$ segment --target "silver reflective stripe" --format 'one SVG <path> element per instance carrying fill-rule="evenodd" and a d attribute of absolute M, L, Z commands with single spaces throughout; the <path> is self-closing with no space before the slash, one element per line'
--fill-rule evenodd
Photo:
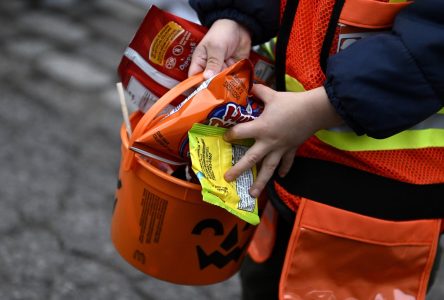
<path fill-rule="evenodd" d="M 433 129 L 444 129 L 444 115 L 440 114 L 436 114 L 410 128 L 409 130 L 414 130 Z"/>
<path fill-rule="evenodd" d="M 127 58 L 133 62 L 146 74 L 154 80 L 154 81 L 168 89 L 169 89 L 174 87 L 180 82 L 170 77 L 160 72 L 153 67 L 143 58 L 136 51 L 129 47 L 125 50 L 124 54 Z"/>
<path fill-rule="evenodd" d="M 444 115 L 439 113 L 437 113 L 428 118 L 427 119 L 408 129 L 406 130 L 415 130 L 434 129 L 444 129 Z M 328 131 L 339 132 L 351 132 L 352 130 L 351 128 L 345 125 L 340 125 L 342 126 L 332 127 L 334 128 L 329 128 Z"/>

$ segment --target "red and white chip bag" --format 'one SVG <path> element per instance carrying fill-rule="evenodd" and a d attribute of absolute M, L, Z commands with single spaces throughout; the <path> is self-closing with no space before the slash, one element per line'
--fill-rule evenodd
<path fill-rule="evenodd" d="M 169 90 L 188 77 L 188 71 L 194 49 L 202 39 L 207 31 L 205 27 L 161 10 L 153 5 L 149 10 L 131 42 L 125 51 L 118 69 L 118 73 L 124 86 L 129 94 L 132 102 L 136 104 L 142 112 L 146 112 L 152 105 L 156 101 Z M 257 82 L 264 83 L 270 82 L 274 74 L 274 67 L 267 59 L 251 51 L 250 59 L 254 66 L 254 77 Z M 188 93 L 186 91 L 183 96 L 178 98 L 172 105 L 176 105 L 186 98 Z"/>
<path fill-rule="evenodd" d="M 253 82 L 253 66 L 249 60 L 244 59 L 225 69 L 220 73 L 205 81 L 183 101 L 168 113 L 154 118 L 141 129 L 135 131 L 136 138 L 134 138 L 135 145 L 146 147 L 147 151 L 166 158 L 184 160 L 188 159 L 189 154 L 188 139 L 188 132 L 195 122 L 210 125 L 224 127 L 231 127 L 236 124 L 253 120 L 262 113 L 262 107 L 248 96 Z M 174 88 L 159 101 L 162 105 L 173 102 L 171 94 L 175 95 L 181 93 L 185 83 L 191 80 L 186 81 Z M 157 109 L 157 105 L 146 114 L 154 114 L 152 110 Z"/>

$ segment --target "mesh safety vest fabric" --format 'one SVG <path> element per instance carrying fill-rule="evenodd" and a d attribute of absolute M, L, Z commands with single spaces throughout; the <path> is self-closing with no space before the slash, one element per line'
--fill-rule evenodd
<path fill-rule="evenodd" d="M 352 130 L 345 126 L 319 131 L 302 145 L 298 150 L 297 155 L 305 157 L 321 159 L 343 164 L 351 167 L 408 183 L 425 184 L 444 183 L 444 108 L 440 112 L 419 124 L 392 137 L 380 140 L 371 138 L 367 136 L 357 136 Z M 321 51 L 329 23 L 336 0 L 299 0 L 286 51 L 286 90 L 295 91 L 308 90 L 321 86 L 325 80 L 325 76 L 320 65 Z M 354 25 L 358 23 L 359 15 L 366 15 L 365 11 L 360 10 L 358 15 L 354 14 L 356 6 L 361 4 L 362 0 L 347 0 L 341 13 L 340 22 Z M 407 3 L 402 3 L 394 10 L 388 11 L 386 6 L 377 5 L 376 9 L 380 8 L 381 14 L 388 20 Z M 281 4 L 281 15 L 282 17 L 287 1 L 283 0 Z M 336 47 L 335 38 L 331 47 L 331 55 Z M 371 28 L 374 24 L 369 24 L 363 25 Z M 373 15 L 379 15 L 373 11 Z M 376 2 L 384 3 L 379 1 L 369 1 Z"/>

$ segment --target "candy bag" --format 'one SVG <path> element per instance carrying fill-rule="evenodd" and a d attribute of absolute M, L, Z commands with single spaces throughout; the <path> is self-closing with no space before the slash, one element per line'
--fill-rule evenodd
<path fill-rule="evenodd" d="M 220 73 L 205 81 L 187 98 L 169 113 L 158 118 L 151 124 L 147 128 L 143 134 L 135 140 L 136 143 L 144 145 L 157 153 L 162 153 L 166 156 L 178 158 L 183 160 L 187 159 L 189 155 L 188 138 L 187 133 L 195 123 L 201 123 L 223 127 L 231 127 L 239 123 L 252 120 L 259 116 L 263 108 L 247 96 L 252 86 L 252 66 L 249 60 L 241 60 Z"/>
<path fill-rule="evenodd" d="M 118 68 L 118 73 L 123 84 L 130 96 L 131 101 L 143 112 L 147 111 L 155 102 L 169 90 L 188 77 L 188 71 L 194 49 L 202 39 L 207 31 L 205 27 L 161 10 L 153 5 L 149 10 L 131 42 L 125 51 Z M 254 65 L 254 77 L 257 82 L 266 84 L 271 81 L 274 74 L 274 67 L 267 59 L 252 51 L 249 58 Z M 189 94 L 185 92 L 172 106 L 179 104 Z"/>
<path fill-rule="evenodd" d="M 221 207 L 245 221 L 253 225 L 257 225 L 260 221 L 258 214 L 258 199 L 250 196 L 249 189 L 256 177 L 256 167 L 241 174 L 234 182 L 227 182 L 224 178 L 224 173 L 236 163 L 246 152 L 252 141 L 238 141 L 235 145 L 224 141 L 223 134 L 228 130 L 225 128 L 217 127 L 200 124 L 194 124 L 189 133 L 190 153 L 192 164 L 192 168 L 200 182 L 202 187 L 202 195 L 204 201 Z"/>

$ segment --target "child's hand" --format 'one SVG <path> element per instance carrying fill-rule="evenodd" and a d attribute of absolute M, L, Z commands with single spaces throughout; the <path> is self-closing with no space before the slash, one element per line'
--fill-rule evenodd
<path fill-rule="evenodd" d="M 243 58 L 248 58 L 251 48 L 251 37 L 248 31 L 241 25 L 234 21 L 226 19 L 222 19 L 216 21 L 196 48 L 193 54 L 188 74 L 190 76 L 204 71 L 204 77 L 207 79 L 218 73 L 224 68 Z"/>
<path fill-rule="evenodd" d="M 262 164 L 258 176 L 250 191 L 250 195 L 257 198 L 279 165 L 278 173 L 282 177 L 286 175 L 292 165 L 296 149 L 307 139 L 318 130 L 341 124 L 342 120 L 331 105 L 323 87 L 306 92 L 295 93 L 289 92 L 277 92 L 263 85 L 254 85 L 252 90 L 253 94 L 264 102 L 265 106 L 263 113 L 256 120 L 236 125 L 225 134 L 226 141 L 249 138 L 255 138 L 255 143 L 246 153 L 242 159 L 225 174 L 225 179 L 230 182 L 262 160 Z"/>

